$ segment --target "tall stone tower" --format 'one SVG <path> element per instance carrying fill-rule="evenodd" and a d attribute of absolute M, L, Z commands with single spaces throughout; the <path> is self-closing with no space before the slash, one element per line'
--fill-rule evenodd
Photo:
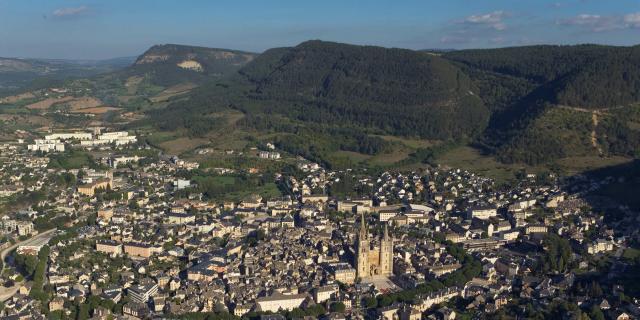
<path fill-rule="evenodd" d="M 370 245 L 367 227 L 366 227 L 364 215 L 362 213 L 361 218 L 360 230 L 356 242 L 356 277 L 361 279 L 364 278 L 369 277 L 370 273 L 369 257 L 369 253 Z"/>
<path fill-rule="evenodd" d="M 393 273 L 393 238 L 389 236 L 388 230 L 388 226 L 389 225 L 385 224 L 384 233 L 383 237 L 380 242 L 380 247 L 379 260 L 380 258 L 379 266 L 380 274 L 386 276 L 391 276 Z"/>

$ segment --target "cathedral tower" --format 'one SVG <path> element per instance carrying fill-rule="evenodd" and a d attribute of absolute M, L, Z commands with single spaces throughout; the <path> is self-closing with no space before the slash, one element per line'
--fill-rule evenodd
<path fill-rule="evenodd" d="M 365 221 L 364 215 L 362 213 L 361 218 L 360 230 L 356 242 L 356 277 L 361 279 L 370 276 L 369 253 L 370 245 L 368 233 Z"/>
<path fill-rule="evenodd" d="M 383 237 L 380 243 L 380 255 L 379 253 L 380 260 L 379 264 L 380 274 L 386 276 L 391 276 L 393 273 L 393 238 L 389 234 L 388 230 L 388 226 L 389 225 L 385 224 Z"/>

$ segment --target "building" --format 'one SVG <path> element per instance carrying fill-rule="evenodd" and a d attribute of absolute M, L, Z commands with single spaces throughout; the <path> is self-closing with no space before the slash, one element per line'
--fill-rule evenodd
<path fill-rule="evenodd" d="M 96 242 L 96 251 L 105 253 L 111 255 L 117 255 L 122 254 L 123 250 L 122 245 L 114 241 L 108 240 L 100 240 Z"/>
<path fill-rule="evenodd" d="M 113 209 L 109 208 L 108 209 L 104 209 L 98 210 L 97 216 L 98 218 L 106 221 L 110 221 L 113 215 Z"/>
<path fill-rule="evenodd" d="M 525 233 L 529 235 L 531 234 L 542 233 L 547 233 L 547 227 L 543 225 L 530 225 L 525 228 Z"/>
<path fill-rule="evenodd" d="M 161 250 L 148 244 L 132 242 L 124 244 L 124 251 L 127 255 L 147 258 L 151 257 L 155 253 L 157 253 Z"/>
<path fill-rule="evenodd" d="M 31 151 L 54 152 L 65 152 L 65 145 L 58 140 L 54 139 L 50 140 L 51 139 L 40 140 L 42 139 L 38 139 L 34 141 L 34 143 L 27 146 L 28 150 Z"/>
<path fill-rule="evenodd" d="M 382 222 L 386 222 L 390 219 L 398 215 L 399 214 L 397 210 L 380 210 L 379 213 L 379 221 Z"/>
<path fill-rule="evenodd" d="M 17 234 L 20 236 L 24 236 L 31 235 L 34 231 L 34 226 L 32 222 L 28 221 L 20 221 L 16 223 Z"/>
<path fill-rule="evenodd" d="M 129 316 L 139 319 L 143 319 L 147 317 L 149 315 L 150 311 L 147 305 L 145 304 L 137 303 L 133 302 L 129 302 L 123 305 L 123 314 Z"/>
<path fill-rule="evenodd" d="M 267 297 L 262 297 L 255 300 L 258 311 L 265 312 L 271 312 L 275 313 L 281 310 L 285 310 L 289 311 L 300 307 L 305 300 L 309 296 L 306 294 L 301 294 L 285 295 L 277 292 L 272 295 Z"/>
<path fill-rule="evenodd" d="M 356 277 L 356 271 L 350 264 L 346 263 L 334 263 L 329 266 L 329 273 L 333 276 L 336 281 L 347 284 L 351 284 L 355 283 Z"/>
<path fill-rule="evenodd" d="M 137 162 L 142 159 L 144 159 L 144 157 L 140 157 L 136 155 L 134 156 L 114 156 L 107 159 L 107 162 L 110 167 L 114 168 L 118 168 L 119 166 L 129 164 L 127 163 Z"/>
<path fill-rule="evenodd" d="M 182 179 L 176 179 L 178 180 L 174 180 L 173 183 L 174 190 L 181 190 L 187 188 L 191 186 L 191 182 L 190 180 Z"/>
<path fill-rule="evenodd" d="M 95 181 L 90 183 L 79 186 L 78 187 L 78 193 L 92 197 L 93 196 L 94 196 L 97 189 L 101 189 L 105 190 L 110 188 L 111 186 L 111 180 L 109 179 L 99 179 Z"/>
<path fill-rule="evenodd" d="M 474 207 L 470 207 L 467 211 L 467 218 L 469 219 L 478 218 L 476 219 L 486 220 L 492 217 L 498 216 L 497 215 L 497 208 L 490 206 L 476 206 Z"/>
<path fill-rule="evenodd" d="M 204 281 L 209 282 L 213 281 L 218 278 L 220 274 L 226 272 L 227 265 L 222 261 L 215 259 L 210 259 L 194 265 L 187 270 L 187 279 L 191 281 Z"/>
<path fill-rule="evenodd" d="M 276 152 L 262 151 L 259 152 L 259 157 L 263 159 L 278 159 L 281 157 L 280 153 Z"/>
<path fill-rule="evenodd" d="M 428 294 L 429 295 L 420 296 L 418 302 L 415 306 L 418 311 L 423 312 L 428 309 L 437 304 L 440 304 L 447 301 L 456 296 L 461 295 L 461 289 L 454 287 L 446 288 L 439 291 Z"/>
<path fill-rule="evenodd" d="M 486 251 L 495 250 L 505 245 L 507 241 L 495 239 L 490 238 L 488 239 L 472 239 L 463 241 L 463 248 L 468 251 L 471 252 Z"/>
<path fill-rule="evenodd" d="M 109 132 L 97 135 L 94 139 L 91 135 L 89 139 L 84 139 L 79 143 L 83 147 L 92 147 L 108 145 L 112 144 L 116 146 L 120 146 L 129 144 L 137 142 L 136 136 L 131 136 L 126 132 L 121 131 L 119 132 Z"/>
<path fill-rule="evenodd" d="M 360 230 L 357 238 L 355 247 L 356 255 L 355 259 L 356 271 L 356 276 L 361 279 L 377 275 L 388 276 L 393 275 L 393 240 L 389 235 L 388 230 L 388 226 L 385 224 L 384 234 L 380 242 L 379 248 L 371 250 L 371 244 L 364 217 L 362 213 L 361 218 Z"/>
<path fill-rule="evenodd" d="M 58 133 L 46 135 L 45 138 L 47 140 L 89 140 L 93 137 L 91 133 L 81 132 L 76 132 L 74 133 Z"/>
<path fill-rule="evenodd" d="M 337 285 L 328 285 L 330 286 L 325 286 L 318 288 L 314 291 L 314 299 L 316 303 L 323 303 L 335 297 L 339 290 L 339 289 Z"/>
<path fill-rule="evenodd" d="M 361 200 L 356 200 L 338 201 L 337 206 L 337 211 L 346 212 L 366 213 L 372 211 L 372 200 L 368 199 Z"/>
<path fill-rule="evenodd" d="M 131 300 L 136 303 L 145 304 L 149 302 L 150 298 L 154 296 L 158 292 L 158 288 L 157 284 L 152 282 L 153 281 L 149 281 L 144 284 L 140 284 L 132 286 L 133 287 L 128 288 L 128 295 Z"/>
<path fill-rule="evenodd" d="M 587 249 L 588 254 L 595 254 L 614 250 L 614 246 L 612 242 L 602 239 L 597 239 L 597 240 L 593 242 L 586 245 Z"/>
<path fill-rule="evenodd" d="M 233 314 L 238 317 L 241 317 L 249 312 L 250 312 L 253 307 L 253 305 L 249 304 L 242 304 L 240 305 L 236 305 L 233 311 Z"/>
<path fill-rule="evenodd" d="M 60 297 L 54 297 L 49 303 L 49 311 L 53 311 L 62 310 L 64 309 L 64 299 Z"/>
<path fill-rule="evenodd" d="M 38 238 L 34 238 L 34 239 L 29 241 L 29 244 L 24 244 L 17 247 L 16 251 L 18 254 L 29 255 L 38 255 L 39 251 L 46 245 L 47 245 L 50 239 L 49 237 L 42 237 Z"/>
<path fill-rule="evenodd" d="M 195 216 L 194 214 L 186 213 L 177 213 L 171 212 L 166 215 L 166 219 L 165 219 L 168 224 L 186 224 L 195 223 Z"/>
<path fill-rule="evenodd" d="M 306 195 L 302 197 L 302 202 L 305 203 L 324 203 L 328 202 L 329 197 L 325 195 Z"/>

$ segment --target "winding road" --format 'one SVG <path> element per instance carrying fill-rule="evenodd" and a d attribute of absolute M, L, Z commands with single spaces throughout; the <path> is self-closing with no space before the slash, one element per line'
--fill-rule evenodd
<path fill-rule="evenodd" d="M 2 262 L 2 267 L 0 271 L 1 275 L 7 264 L 5 260 L 8 254 L 19 246 L 24 245 L 28 245 L 36 243 L 48 238 L 49 240 L 56 230 L 55 228 L 43 232 L 36 235 L 30 238 L 12 245 L 12 246 L 6 248 L 0 252 L 0 258 Z M 24 282 L 24 280 L 16 283 L 12 287 L 8 287 L 0 286 L 0 301 L 5 301 L 15 295 Z"/>

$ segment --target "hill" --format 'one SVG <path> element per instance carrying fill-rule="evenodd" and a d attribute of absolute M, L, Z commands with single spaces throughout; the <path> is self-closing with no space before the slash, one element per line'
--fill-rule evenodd
<path fill-rule="evenodd" d="M 245 115 L 226 131 L 242 131 L 253 137 L 267 136 L 281 149 L 313 159 L 330 166 L 348 166 L 357 161 L 377 155 L 388 155 L 390 159 L 401 160 L 416 148 L 406 148 L 386 136 L 411 136 L 419 139 L 470 140 L 482 133 L 490 113 L 477 95 L 469 77 L 448 61 L 432 54 L 402 49 L 390 49 L 368 46 L 359 46 L 310 40 L 295 47 L 270 49 L 229 77 L 202 85 L 184 99 L 175 102 L 165 108 L 151 112 L 153 124 L 162 130 L 173 131 L 187 131 L 190 137 L 206 137 L 221 129 L 220 114 L 231 110 L 240 111 Z"/>
<path fill-rule="evenodd" d="M 595 154 L 604 156 L 617 154 L 635 156 L 640 145 L 640 134 L 637 130 L 637 105 L 640 99 L 640 47 L 622 47 L 587 45 L 573 46 L 539 46 L 478 50 L 465 50 L 446 53 L 444 57 L 456 63 L 468 73 L 480 90 L 481 97 L 494 111 L 481 143 L 505 162 L 525 162 L 531 164 L 545 163 L 559 158 Z"/>
<path fill-rule="evenodd" d="M 410 50 L 350 45 L 317 41 L 310 41 L 291 48 L 280 48 L 267 51 L 241 69 L 234 79 L 223 86 L 227 88 L 226 94 L 219 93 L 220 83 L 201 89 L 190 101 L 180 103 L 169 108 L 195 109 L 199 103 L 209 105 L 216 104 L 206 95 L 236 95 L 225 102 L 254 118 L 261 114 L 277 114 L 292 121 L 329 126 L 357 126 L 373 132 L 397 135 L 411 135 L 429 138 L 447 139 L 470 138 L 481 132 L 489 115 L 488 110 L 474 93 L 475 89 L 467 76 L 449 62 L 436 56 Z"/>
<path fill-rule="evenodd" d="M 321 41 L 309 41 L 292 48 L 269 50 L 239 71 L 251 85 L 250 98 L 273 105 L 271 111 L 283 114 L 288 117 L 318 123 L 351 123 L 380 130 L 387 134 L 419 136 L 425 138 L 452 139 L 472 137 L 481 132 L 488 115 L 488 110 L 474 93 L 475 89 L 466 75 L 446 60 L 436 56 L 410 50 L 348 45 Z"/>
<path fill-rule="evenodd" d="M 506 163 L 522 162 L 535 165 L 575 156 L 614 155 L 635 156 L 640 145 L 640 121 L 637 116 L 640 97 L 640 47 L 621 47 L 590 45 L 566 46 L 536 46 L 496 49 L 450 51 L 438 53 L 314 41 L 307 41 L 295 47 L 268 50 L 229 76 L 193 92 L 189 97 L 153 114 L 158 125 L 172 130 L 181 127 L 201 136 L 215 126 L 207 122 L 207 114 L 233 108 L 246 115 L 237 125 L 252 129 L 275 133 L 305 133 L 311 141 L 282 140 L 282 148 L 306 154 L 336 151 L 328 146 L 309 146 L 322 141 L 320 135 L 343 139 L 345 129 L 359 138 L 356 146 L 340 146 L 341 150 L 362 150 L 362 143 L 371 145 L 371 137 L 381 135 L 451 141 L 455 144 L 471 142 Z M 432 158 L 440 149 L 416 151 L 415 159 Z"/>
<path fill-rule="evenodd" d="M 145 76 L 150 77 L 152 83 L 166 87 L 186 82 L 200 83 L 214 77 L 222 77 L 236 71 L 256 57 L 254 53 L 223 49 L 171 44 L 153 46 L 137 58 L 133 65 L 121 72 L 127 76 Z"/>
<path fill-rule="evenodd" d="M 308 40 L 294 47 L 269 49 L 261 55 L 233 50 L 176 45 L 153 46 L 126 68 L 91 78 L 68 81 L 58 87 L 59 99 L 94 99 L 123 112 L 133 112 L 134 126 L 166 131 L 165 137 L 212 143 L 221 137 L 232 136 L 243 144 L 273 142 L 281 149 L 331 165 L 349 166 L 355 163 L 396 166 L 437 162 L 439 156 L 465 144 L 475 147 L 474 155 L 492 157 L 509 164 L 547 165 L 576 157 L 637 157 L 640 148 L 640 48 L 591 45 L 563 46 L 534 46 L 494 49 L 443 51 L 419 51 Z M 15 112 L 47 98 L 47 92 L 31 92 L 29 96 L 13 96 L 5 109 Z M 51 107 L 34 109 L 28 112 L 44 114 L 66 108 L 62 102 Z M 29 72 L 35 67 L 15 61 L 4 68 Z"/>

